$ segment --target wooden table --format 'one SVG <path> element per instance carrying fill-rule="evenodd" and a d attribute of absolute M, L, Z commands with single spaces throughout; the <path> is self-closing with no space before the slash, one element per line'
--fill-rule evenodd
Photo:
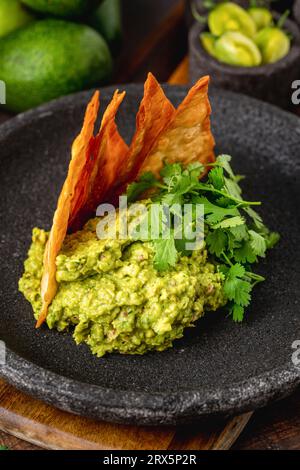
<path fill-rule="evenodd" d="M 213 420 L 208 423 L 184 427 L 150 428 L 141 427 L 119 426 L 89 420 L 57 410 L 18 391 L 0 380 L 0 444 L 17 450 L 49 448 L 54 449 L 166 449 L 241 449 L 300 449 L 300 390 L 290 397 L 267 408 L 226 420 Z M 149 69 L 155 74 L 160 82 L 167 81 L 174 84 L 183 84 L 188 82 L 187 38 L 184 16 L 184 0 L 123 0 L 124 8 L 124 45 L 117 62 L 115 73 L 114 82 L 123 83 L 134 81 L 143 81 Z M 0 122 L 10 118 L 10 114 L 0 113 Z"/>

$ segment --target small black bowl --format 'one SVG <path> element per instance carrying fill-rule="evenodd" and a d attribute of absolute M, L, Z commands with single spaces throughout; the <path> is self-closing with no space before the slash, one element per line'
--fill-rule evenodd
<path fill-rule="evenodd" d="M 291 97 L 292 92 L 291 85 L 293 81 L 299 79 L 300 63 L 300 31 L 296 23 L 290 20 L 286 20 L 285 28 L 292 36 L 292 45 L 289 53 L 283 58 L 275 63 L 256 67 L 237 67 L 221 63 L 208 54 L 203 48 L 199 39 L 200 34 L 208 29 L 206 24 L 195 23 L 191 29 L 189 35 L 190 75 L 190 79 L 193 83 L 201 76 L 207 74 L 211 76 L 213 85 L 252 96 L 277 105 L 283 108 L 288 109 L 292 106 Z M 275 19 L 280 16 L 276 13 L 272 13 Z"/>

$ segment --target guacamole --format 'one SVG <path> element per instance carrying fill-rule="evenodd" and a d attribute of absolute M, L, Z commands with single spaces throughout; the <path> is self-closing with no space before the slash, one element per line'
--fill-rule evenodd
<path fill-rule="evenodd" d="M 137 241 L 122 239 L 111 239 L 101 240 L 97 238 L 96 227 L 98 218 L 89 221 L 82 230 L 67 236 L 61 251 L 56 260 L 57 270 L 58 291 L 49 308 L 47 323 L 49 327 L 62 331 L 71 329 L 76 343 L 86 343 L 94 354 L 100 357 L 106 353 L 115 351 L 128 354 L 142 354 L 150 350 L 161 351 L 171 346 L 174 339 L 182 337 L 185 328 L 190 326 L 208 310 L 215 310 L 225 303 L 223 291 L 223 277 L 208 260 L 205 248 L 193 252 L 191 256 L 180 256 L 175 267 L 167 271 L 159 272 L 153 267 L 153 258 L 154 254 L 151 241 Z M 41 309 L 40 287 L 43 265 L 43 255 L 49 234 L 40 228 L 33 228 L 32 242 L 24 268 L 24 273 L 19 282 L 19 289 L 31 304 L 36 319 Z"/>

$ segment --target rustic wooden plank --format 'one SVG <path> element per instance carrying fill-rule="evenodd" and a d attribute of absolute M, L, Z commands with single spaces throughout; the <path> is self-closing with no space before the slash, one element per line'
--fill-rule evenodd
<path fill-rule="evenodd" d="M 220 420 L 213 419 L 201 424 L 194 424 L 181 427 L 176 433 L 172 441 L 169 446 L 169 449 L 176 450 L 229 450 L 234 443 L 249 421 L 253 413 L 249 412 L 226 420 Z"/>
<path fill-rule="evenodd" d="M 250 412 L 237 416 L 230 420 L 228 422 L 216 440 L 213 447 L 214 450 L 225 450 L 230 449 L 244 429 L 247 425 L 249 421 L 253 414 L 253 412 Z"/>
<path fill-rule="evenodd" d="M 279 450 L 300 450 L 300 388 L 292 396 L 281 401 L 273 404 L 267 407 L 257 411 L 248 426 L 235 444 L 234 449 L 245 450 L 245 449 L 258 450 L 270 449 Z"/>
<path fill-rule="evenodd" d="M 125 450 L 132 449 L 163 449 L 167 448 L 175 433 L 175 428 L 166 428 L 137 427 L 125 425 L 119 425 L 93 420 L 70 414 L 52 407 L 17 390 L 4 382 L 0 380 L 0 429 L 13 435 L 39 446 L 49 449 L 80 449 L 84 450 L 115 449 Z"/>
<path fill-rule="evenodd" d="M 22 440 L 4 432 L 0 431 L 0 446 L 3 446 L 10 450 L 18 451 L 23 450 L 40 450 L 41 448 L 23 440 Z"/>
<path fill-rule="evenodd" d="M 205 423 L 183 427 L 154 427 L 119 425 L 89 419 L 78 416 L 56 409 L 17 390 L 3 381 L 0 381 L 0 429 L 18 438 L 43 448 L 57 450 L 140 450 L 219 449 L 228 449 L 236 439 L 243 428 L 249 420 L 250 414 L 232 419 L 220 420 L 214 423 Z M 3 440 L 1 441 L 9 447 L 12 443 L 11 439 Z"/>

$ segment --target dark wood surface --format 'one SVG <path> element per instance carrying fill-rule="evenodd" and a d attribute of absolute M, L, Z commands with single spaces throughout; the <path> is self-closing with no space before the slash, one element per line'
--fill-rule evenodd
<path fill-rule="evenodd" d="M 81 419 L 56 410 L 25 395 L 0 381 L 0 428 L 5 429 L 10 433 L 0 431 L 0 444 L 16 450 L 34 450 L 44 448 L 60 448 L 57 444 L 57 432 L 63 434 L 67 447 L 72 442 L 74 447 L 85 448 L 96 442 L 99 448 L 99 442 L 110 448 L 126 448 L 126 442 L 136 443 L 138 448 L 160 448 L 175 449 L 232 448 L 237 450 L 248 449 L 300 449 L 300 389 L 291 397 L 256 412 L 251 417 L 249 413 L 231 420 L 207 423 L 205 427 L 197 426 L 151 430 L 142 428 L 129 429 L 129 427 L 115 426 L 103 423 L 89 423 L 91 435 L 88 440 L 80 436 Z M 124 34 L 124 43 L 116 65 L 114 82 L 143 81 L 148 71 L 152 71 L 160 81 L 169 81 L 173 83 L 187 83 L 187 77 L 187 46 L 184 16 L 184 0 L 123 0 Z M 0 112 L 0 124 L 11 117 L 9 113 Z M 97 439 L 101 433 L 113 440 L 109 442 Z M 38 429 L 38 435 L 34 434 L 35 426 L 43 426 Z M 128 440 L 124 442 L 124 430 Z M 70 438 L 75 435 L 78 440 Z M 62 426 L 59 430 L 58 421 Z M 36 415 L 34 410 L 40 410 Z M 51 422 L 55 416 L 55 423 Z M 18 436 L 27 440 L 19 439 Z"/>
<path fill-rule="evenodd" d="M 240 450 L 266 450 L 270 449 L 279 450 L 300 450 L 300 389 L 292 395 L 292 396 L 271 405 L 255 412 L 248 424 L 233 447 L 233 449 Z"/>
<path fill-rule="evenodd" d="M 9 433 L 3 440 L 6 446 L 16 445 L 22 447 L 21 443 L 11 439 L 11 435 L 18 438 L 22 438 L 34 445 L 49 449 L 62 450 L 97 450 L 101 449 L 118 450 L 169 450 L 188 449 L 192 450 L 207 449 L 229 449 L 247 424 L 253 413 L 248 413 L 229 419 L 210 420 L 206 423 L 183 426 L 148 427 L 142 426 L 117 425 L 76 416 L 59 410 L 21 392 L 0 380 L 0 429 Z"/>

